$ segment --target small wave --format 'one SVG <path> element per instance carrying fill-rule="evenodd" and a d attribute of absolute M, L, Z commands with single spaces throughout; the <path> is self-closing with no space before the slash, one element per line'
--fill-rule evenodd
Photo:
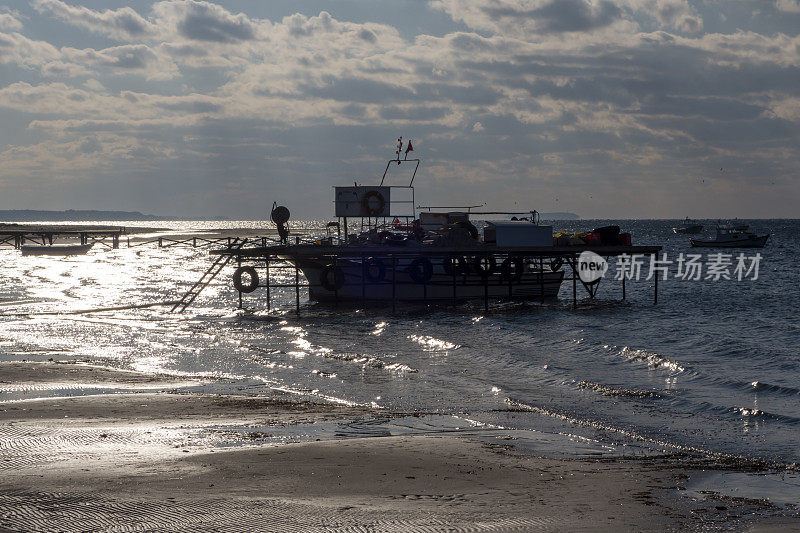
<path fill-rule="evenodd" d="M 326 351 L 318 354 L 325 358 L 360 364 L 364 367 L 376 368 L 399 372 L 414 373 L 418 372 L 417 369 L 401 363 L 390 363 L 377 357 L 364 354 L 346 353 L 338 353 L 330 351 Z M 274 350 L 263 348 L 253 345 L 245 345 L 245 347 L 263 354 L 272 355 L 284 353 L 279 350 Z"/>
<path fill-rule="evenodd" d="M 327 353 L 322 355 L 327 358 L 340 360 L 360 364 L 365 367 L 377 368 L 411 373 L 415 373 L 419 370 L 401 363 L 389 363 L 377 357 L 362 354 L 344 353 Z"/>
<path fill-rule="evenodd" d="M 600 393 L 605 396 L 640 398 L 657 398 L 661 397 L 661 394 L 652 390 L 643 390 L 624 388 L 618 388 L 589 381 L 584 380 L 577 383 L 577 386 L 582 389 L 589 389 Z"/>
<path fill-rule="evenodd" d="M 793 471 L 800 471 L 800 466 L 796 463 L 786 463 L 775 461 L 771 461 L 734 454 L 713 451 L 693 446 L 677 444 L 654 438 L 648 437 L 631 430 L 610 426 L 597 421 L 575 417 L 568 414 L 529 404 L 507 397 L 504 401 L 513 408 L 538 414 L 573 424 L 592 428 L 617 434 L 636 441 L 645 442 L 663 448 L 670 448 L 688 454 L 694 454 L 702 458 L 711 459 L 715 468 L 724 468 L 728 467 L 740 470 L 750 469 L 755 470 L 777 469 Z"/>
<path fill-rule="evenodd" d="M 794 425 L 800 425 L 800 418 L 792 416 L 773 413 L 756 408 L 744 407 L 734 407 L 727 410 L 727 411 L 736 415 L 748 418 L 754 418 L 766 420 L 772 420 Z"/>
<path fill-rule="evenodd" d="M 642 349 L 632 349 L 626 346 L 620 350 L 620 355 L 630 360 L 647 363 L 648 367 L 652 369 L 663 369 L 668 371 L 681 373 L 685 371 L 685 367 L 678 362 L 670 360 L 663 356 L 654 352 L 649 352 Z"/>
<path fill-rule="evenodd" d="M 461 347 L 460 345 L 429 336 L 409 335 L 408 338 L 422 345 L 423 349 L 427 351 L 442 351 L 455 350 Z"/>
<path fill-rule="evenodd" d="M 761 392 L 772 392 L 785 395 L 800 395 L 800 389 L 773 384 L 760 382 L 761 381 L 753 381 L 748 386 L 748 388 Z"/>

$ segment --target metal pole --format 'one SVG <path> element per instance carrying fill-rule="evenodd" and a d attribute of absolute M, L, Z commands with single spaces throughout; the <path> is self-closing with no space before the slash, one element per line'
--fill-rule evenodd
<path fill-rule="evenodd" d="M 266 279 L 267 304 L 267 310 L 270 311 L 271 305 L 270 279 L 269 259 L 267 256 L 266 261 L 266 269 L 265 267 L 266 273 L 265 272 Z"/>
<path fill-rule="evenodd" d="M 365 256 L 363 252 L 361 255 L 361 265 L 362 269 L 361 278 L 361 287 L 362 307 L 366 308 L 365 287 L 365 281 L 367 269 L 366 270 Z"/>
<path fill-rule="evenodd" d="M 571 261 L 569 259 L 568 262 L 570 265 L 572 270 L 573 292 L 573 309 L 577 309 L 577 272 L 574 263 L 574 256 Z"/>
<path fill-rule="evenodd" d="M 295 272 L 295 278 L 296 300 L 296 311 L 299 316 L 300 309 L 300 297 L 299 276 L 299 272 L 296 260 L 294 264 Z M 300 241 L 300 237 L 296 236 L 295 240 L 297 245 Z"/>
<path fill-rule="evenodd" d="M 392 313 L 396 312 L 396 280 L 397 262 L 397 258 L 393 254 L 392 259 Z"/>
<path fill-rule="evenodd" d="M 543 305 L 545 300 L 544 283 L 544 274 L 543 257 L 540 257 L 539 260 L 540 272 L 539 270 L 540 292 L 540 300 Z"/>
<path fill-rule="evenodd" d="M 451 258 L 444 259 L 451 262 L 452 268 L 452 276 L 453 298 L 453 305 L 455 306 L 457 303 L 456 289 L 457 285 L 456 278 L 456 272 L 457 266 L 455 265 L 460 265 L 458 259 L 454 256 Z"/>
<path fill-rule="evenodd" d="M 625 300 L 626 298 L 626 281 L 624 273 L 623 272 L 622 281 L 622 299 Z"/>
<path fill-rule="evenodd" d="M 654 305 L 658 305 L 658 274 L 656 274 L 654 280 Z M 652 254 L 651 256 L 651 260 L 654 261 L 656 260 L 656 254 Z"/>
<path fill-rule="evenodd" d="M 334 291 L 335 303 L 337 306 L 339 302 L 338 293 L 338 282 L 335 282 L 334 287 Z M 335 278 L 338 271 L 338 255 L 336 255 L 333 262 L 334 268 L 334 278 Z"/>
<path fill-rule="evenodd" d="M 241 309 L 243 308 L 242 293 L 239 289 L 238 294 L 238 298 L 239 304 L 238 308 Z M 241 258 L 237 256 L 237 260 L 238 268 L 241 268 Z"/>
<path fill-rule="evenodd" d="M 489 293 L 488 274 L 488 270 L 483 277 L 484 285 L 484 311 L 488 314 L 489 306 Z M 487 267 L 488 269 L 488 262 Z"/>

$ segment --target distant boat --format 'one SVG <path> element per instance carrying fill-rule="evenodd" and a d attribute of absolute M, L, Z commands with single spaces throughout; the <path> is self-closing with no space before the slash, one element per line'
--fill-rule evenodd
<path fill-rule="evenodd" d="M 673 228 L 674 233 L 679 234 L 699 234 L 702 230 L 704 226 L 696 221 L 692 220 L 687 217 L 682 224 L 678 226 Z"/>
<path fill-rule="evenodd" d="M 743 223 L 737 219 L 734 219 L 734 220 L 728 223 L 727 226 L 732 229 L 736 231 L 746 232 L 749 228 L 749 225 Z"/>
<path fill-rule="evenodd" d="M 729 225 L 718 226 L 715 240 L 690 239 L 691 245 L 695 247 L 737 248 L 763 248 L 769 238 L 769 234 L 763 235 L 758 235 L 745 231 L 734 229 L 734 227 Z"/>
<path fill-rule="evenodd" d="M 39 255 L 62 256 L 86 254 L 92 247 L 93 243 L 88 244 L 70 245 L 61 244 L 51 245 L 22 245 L 21 248 L 22 255 Z"/>

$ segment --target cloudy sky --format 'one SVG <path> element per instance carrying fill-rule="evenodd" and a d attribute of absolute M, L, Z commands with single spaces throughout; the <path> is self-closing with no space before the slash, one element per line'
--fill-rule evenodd
<path fill-rule="evenodd" d="M 0 0 L 0 209 L 118 209 L 179 216 L 264 217 L 274 199 L 289 206 L 297 219 L 332 215 L 332 185 L 378 181 L 399 134 L 414 140 L 414 154 L 424 160 L 416 182 L 418 203 L 456 205 L 487 202 L 488 207 L 570 211 L 597 218 L 800 217 L 800 0 L 290 0 L 205 2 L 193 0 Z M 399 168 L 391 171 L 396 184 L 408 179 Z"/>

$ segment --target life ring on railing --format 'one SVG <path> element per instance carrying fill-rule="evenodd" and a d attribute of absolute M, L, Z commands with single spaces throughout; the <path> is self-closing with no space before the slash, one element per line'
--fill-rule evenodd
<path fill-rule="evenodd" d="M 373 190 L 366 193 L 362 199 L 361 205 L 365 212 L 370 216 L 380 216 L 384 211 L 386 204 L 384 196 L 378 191 Z M 374 207 L 372 201 L 375 198 L 376 204 Z"/>
<path fill-rule="evenodd" d="M 322 287 L 329 291 L 337 291 L 343 287 L 345 280 L 344 273 L 341 268 L 332 265 L 328 265 L 320 272 L 320 283 Z"/>
<path fill-rule="evenodd" d="M 476 272 L 482 277 L 487 277 L 495 271 L 497 266 L 495 256 L 486 254 L 488 255 L 482 255 L 474 256 L 472 260 L 472 266 Z"/>
<path fill-rule="evenodd" d="M 413 281 L 417 283 L 427 283 L 431 279 L 433 272 L 433 268 L 431 262 L 426 258 L 417 258 L 410 263 L 406 270 Z"/>
<path fill-rule="evenodd" d="M 363 275 L 366 280 L 372 282 L 379 282 L 385 280 L 386 268 L 383 261 L 378 258 L 370 257 L 363 262 Z"/>
<path fill-rule="evenodd" d="M 259 280 L 257 272 L 255 268 L 251 266 L 240 266 L 235 271 L 233 275 L 233 283 L 235 288 L 242 293 L 252 293 L 259 285 Z M 249 278 L 250 278 L 249 283 L 244 283 L 242 279 L 243 274 L 248 274 Z"/>
<path fill-rule="evenodd" d="M 451 276 L 456 275 L 465 275 L 469 273 L 469 268 L 466 260 L 464 256 L 458 256 L 454 255 L 445 258 L 442 263 L 443 270 L 446 274 Z"/>
<path fill-rule="evenodd" d="M 554 259 L 550 262 L 550 265 L 551 271 L 555 272 L 559 270 L 560 270 L 563 265 L 563 259 L 559 257 Z"/>
<path fill-rule="evenodd" d="M 521 280 L 524 270 L 524 263 L 521 257 L 507 257 L 501 264 L 500 271 L 503 279 L 510 282 L 518 282 Z"/>

